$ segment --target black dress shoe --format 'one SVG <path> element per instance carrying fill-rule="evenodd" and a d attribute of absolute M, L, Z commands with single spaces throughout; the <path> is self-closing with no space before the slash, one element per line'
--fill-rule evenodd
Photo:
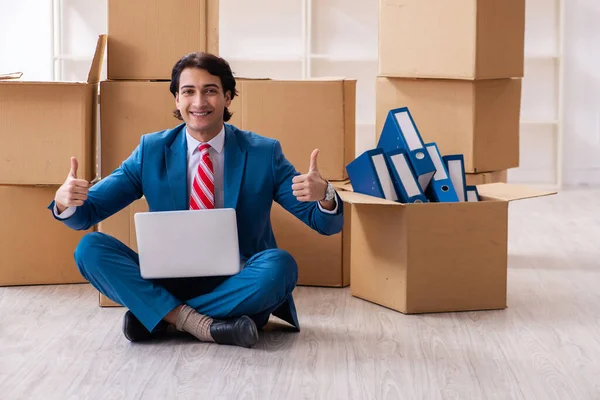
<path fill-rule="evenodd" d="M 211 324 L 210 331 L 212 337 L 215 342 L 219 344 L 234 345 L 249 348 L 255 345 L 258 340 L 258 330 L 253 320 L 247 316 L 240 317 L 225 321 L 215 321 Z"/>
<path fill-rule="evenodd" d="M 125 337 L 132 342 L 136 342 L 146 340 L 160 336 L 166 333 L 168 325 L 165 321 L 161 321 L 157 326 L 153 332 L 148 331 L 144 325 L 135 317 L 131 311 L 127 311 L 124 316 L 123 323 L 123 332 Z"/>

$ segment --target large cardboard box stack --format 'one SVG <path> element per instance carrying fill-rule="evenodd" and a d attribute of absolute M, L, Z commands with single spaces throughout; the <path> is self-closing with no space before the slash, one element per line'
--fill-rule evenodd
<path fill-rule="evenodd" d="M 183 55 L 192 51 L 204 50 L 218 54 L 218 1 L 176 1 L 178 6 L 171 1 L 159 0 L 156 7 L 148 9 L 141 0 L 124 4 L 117 0 L 109 0 L 108 80 L 101 83 L 101 173 L 103 177 L 111 173 L 136 147 L 142 134 L 173 127 L 182 122 L 171 116 L 176 103 L 169 91 L 172 65 Z M 311 153 L 314 148 L 320 148 L 319 166 L 324 177 L 332 181 L 342 181 L 346 178 L 345 165 L 354 157 L 356 80 L 335 79 L 307 81 L 281 81 L 266 79 L 242 79 L 236 79 L 239 96 L 234 99 L 230 108 L 233 117 L 230 123 L 240 128 L 280 140 L 286 156 L 302 173 L 307 172 Z M 346 286 L 349 282 L 348 260 L 343 257 L 342 241 L 349 235 L 340 234 L 324 239 L 327 243 L 320 259 L 311 258 L 308 249 L 298 246 L 297 239 L 307 244 L 316 243 L 322 247 L 317 234 L 274 204 L 272 221 L 278 245 L 294 254 L 300 268 L 299 283 L 324 286 Z M 127 230 L 134 233 L 132 214 L 140 208 L 135 204 L 99 224 L 100 231 L 117 237 Z M 101 295 L 100 305 L 116 305 Z M 190 18 L 182 22 L 179 18 L 182 8 Z M 129 238 L 125 243 L 134 249 L 136 240 Z"/>
<path fill-rule="evenodd" d="M 96 174 L 96 129 L 98 85 L 107 37 L 100 35 L 86 82 L 38 82 L 15 79 L 0 79 L 0 218 L 3 222 L 0 228 L 0 242 L 3 246 L 0 252 L 0 285 L 56 284 L 86 282 L 78 270 L 74 260 L 74 251 L 80 239 L 95 227 L 87 231 L 74 231 L 54 219 L 47 207 L 54 197 L 56 191 L 65 180 L 70 168 L 70 159 L 73 155 L 79 160 L 78 178 L 92 181 Z M 6 78 L 18 78 L 21 76 L 9 76 Z"/>
<path fill-rule="evenodd" d="M 381 0 L 379 24 L 379 76 L 376 83 L 377 99 L 377 135 L 379 135 L 388 111 L 398 107 L 408 107 L 419 126 L 425 142 L 437 142 L 441 154 L 464 154 L 466 173 L 494 172 L 519 167 L 519 123 L 521 96 L 521 80 L 524 68 L 525 0 L 490 1 L 486 0 Z"/>
<path fill-rule="evenodd" d="M 379 67 L 376 85 L 376 135 L 378 143 L 387 120 L 391 127 L 395 122 L 389 111 L 404 108 L 417 128 L 413 131 L 397 119 L 402 136 L 408 133 L 413 141 L 419 134 L 422 145 L 436 143 L 440 156 L 463 156 L 461 190 L 475 198 L 448 202 L 433 202 L 428 193 L 425 203 L 406 203 L 355 192 L 351 183 L 343 186 L 342 195 L 346 203 L 352 204 L 350 250 L 351 292 L 355 296 L 406 313 L 441 312 L 506 308 L 508 205 L 510 201 L 552 194 L 502 183 L 507 169 L 517 167 L 519 162 L 519 124 L 524 48 L 525 0 L 492 1 L 482 0 L 380 0 L 379 35 Z M 409 141 L 406 160 L 420 159 L 414 142 Z M 382 175 L 379 170 L 364 172 L 360 190 L 369 191 L 365 176 Z M 406 182 L 411 181 L 404 175 L 390 178 Z M 386 165 L 372 168 L 392 169 L 386 157 Z M 416 177 L 415 164 L 409 165 Z M 467 186 L 476 185 L 477 192 Z M 435 164 L 435 171 L 444 167 Z M 400 165 L 393 164 L 398 173 Z M 368 155 L 374 157 L 378 149 Z"/>

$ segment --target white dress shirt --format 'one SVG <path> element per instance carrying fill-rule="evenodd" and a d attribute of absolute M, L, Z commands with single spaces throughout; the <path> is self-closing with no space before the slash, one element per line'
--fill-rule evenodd
<path fill-rule="evenodd" d="M 214 184 L 214 192 L 215 208 L 223 208 L 224 202 L 224 156 L 225 130 L 224 125 L 219 134 L 208 142 L 210 146 L 209 151 L 213 164 Z M 202 158 L 199 149 L 201 142 L 191 136 L 185 129 L 187 144 L 187 163 L 188 167 L 187 176 L 189 193 L 191 193 L 193 180 L 198 164 Z M 56 204 L 54 206 L 54 215 L 61 219 L 66 219 L 73 215 L 77 207 L 75 206 L 69 207 L 59 214 Z M 322 208 L 319 202 L 317 203 L 320 210 L 326 213 L 335 214 L 338 207 L 337 200 L 334 196 L 335 206 L 334 210 L 329 211 Z"/>

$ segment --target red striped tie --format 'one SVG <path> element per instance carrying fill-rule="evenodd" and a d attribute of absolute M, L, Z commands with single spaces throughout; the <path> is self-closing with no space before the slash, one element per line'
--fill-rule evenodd
<path fill-rule="evenodd" d="M 213 165 L 209 153 L 210 144 L 204 143 L 199 146 L 199 150 L 201 155 L 201 159 L 198 165 L 193 181 L 190 199 L 190 210 L 210 209 L 214 209 L 214 182 Z"/>

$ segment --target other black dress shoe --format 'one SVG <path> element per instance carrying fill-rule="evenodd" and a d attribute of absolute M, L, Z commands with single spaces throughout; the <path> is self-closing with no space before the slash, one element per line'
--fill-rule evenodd
<path fill-rule="evenodd" d="M 123 321 L 123 332 L 125 337 L 132 342 L 136 342 L 151 339 L 165 334 L 169 325 L 164 321 L 159 322 L 159 323 L 153 332 L 148 331 L 144 325 L 135 317 L 131 311 L 127 311 L 124 316 Z"/>
<path fill-rule="evenodd" d="M 211 324 L 210 333 L 215 343 L 222 344 L 239 346 L 249 348 L 255 345 L 258 340 L 258 330 L 253 320 L 247 316 L 240 317 L 225 321 L 215 321 Z"/>

